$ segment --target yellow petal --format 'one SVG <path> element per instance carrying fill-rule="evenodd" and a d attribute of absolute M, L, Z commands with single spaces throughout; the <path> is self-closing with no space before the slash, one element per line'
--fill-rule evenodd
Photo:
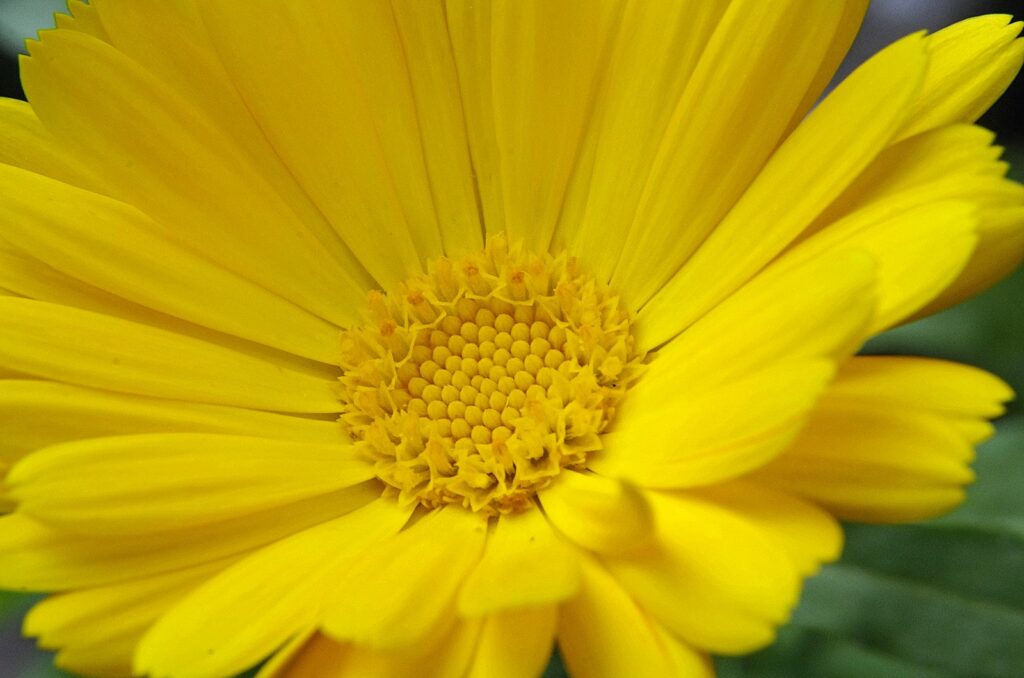
<path fill-rule="evenodd" d="M 657 539 L 651 546 L 625 555 L 602 558 L 610 572 L 650 615 L 684 640 L 703 650 L 724 654 L 745 653 L 772 642 L 776 627 L 787 620 L 799 594 L 799 577 L 791 557 L 772 535 L 725 508 L 691 495 L 650 492 L 649 497 L 655 512 Z"/>
<path fill-rule="evenodd" d="M 446 634 L 440 642 L 418 646 L 410 651 L 389 652 L 361 646 L 350 647 L 344 668 L 337 675 L 346 678 L 403 678 L 414 675 L 426 678 L 464 678 L 479 631 L 479 622 L 467 622 L 458 625 L 453 633 Z M 321 678 L 322 673 L 313 673 L 317 678 Z"/>
<path fill-rule="evenodd" d="M 744 192 L 776 147 L 816 76 L 821 59 L 828 50 L 845 5 L 841 2 L 822 2 L 741 0 L 730 3 L 709 41 L 673 113 L 631 220 L 622 225 L 631 229 L 612 280 L 636 308 L 648 300 L 683 264 Z"/>
<path fill-rule="evenodd" d="M 82 282 L 39 261 L 5 241 L 0 241 L 0 284 L 6 292 L 5 296 L 17 296 L 95 312 L 134 321 L 143 324 L 173 329 L 181 333 L 195 336 L 194 331 L 199 328 L 138 305 Z M 217 334 L 205 330 L 210 335 Z"/>
<path fill-rule="evenodd" d="M 993 145 L 995 134 L 978 126 L 957 124 L 932 130 L 892 145 L 879 155 L 844 192 L 808 229 L 808 233 L 814 233 L 849 214 L 877 202 L 913 192 L 919 194 L 923 191 L 933 194 L 936 188 L 941 188 L 946 199 L 968 199 L 972 197 L 988 202 L 992 197 L 1002 197 L 1000 178 L 1006 174 L 1007 165 L 999 161 L 1002 149 Z M 989 184 L 977 184 L 979 178 L 988 178 Z M 965 191 L 964 184 L 975 181 Z"/>
<path fill-rule="evenodd" d="M 8 290 L 7 296 L 18 296 L 89 311 L 154 327 L 224 346 L 285 368 L 320 374 L 333 381 L 337 375 L 337 369 L 327 365 L 187 322 L 117 296 L 81 281 L 34 258 L 5 241 L 0 240 L 0 287 Z"/>
<path fill-rule="evenodd" d="M 379 650 L 367 647 L 340 643 L 324 635 L 317 634 L 305 639 L 299 647 L 289 648 L 285 661 L 271 660 L 257 673 L 258 678 L 405 678 L 412 676 L 427 678 L 465 678 L 479 634 L 481 623 L 477 620 L 454 623 L 449 619 L 436 636 L 410 647 L 392 651 Z"/>
<path fill-rule="evenodd" d="M 136 642 L 135 638 L 123 638 L 103 645 L 83 648 L 69 648 L 58 651 L 53 661 L 55 666 L 63 670 L 86 676 L 98 676 L 104 678 L 135 678 L 130 666 L 130 657 Z"/>
<path fill-rule="evenodd" d="M 339 645 L 316 634 L 314 625 L 296 634 L 263 663 L 255 674 L 255 678 L 273 678 L 285 675 L 285 671 L 294 660 L 301 656 L 303 652 L 308 650 L 307 655 L 314 653 L 313 647 L 317 641 L 321 640 L 332 645 Z M 320 678 L 326 678 L 321 674 Z"/>
<path fill-rule="evenodd" d="M 839 557 L 843 542 L 843 535 L 840 525 L 832 515 L 815 505 L 795 496 L 744 480 L 740 480 L 694 490 L 694 494 L 717 503 L 769 534 L 785 548 L 801 574 L 805 576 L 816 573 L 822 563 L 834 561 Z"/>
<path fill-rule="evenodd" d="M 486 40 L 490 47 L 488 80 L 492 89 L 492 108 L 482 112 L 493 119 L 505 228 L 509 236 L 542 251 L 551 241 L 590 117 L 605 62 L 604 57 L 621 8 L 609 2 L 570 3 L 539 0 L 518 0 L 495 3 L 484 12 L 489 13 L 489 34 L 476 35 L 475 40 Z M 470 115 L 466 124 L 473 126 L 480 123 Z M 497 225 L 486 222 L 490 233 Z M 457 67 L 463 67 L 457 51 Z"/>
<path fill-rule="evenodd" d="M 811 498 L 843 518 L 873 522 L 915 520 L 940 514 L 963 500 L 962 486 L 974 477 L 966 465 L 973 457 L 971 445 L 990 435 L 992 428 L 984 419 L 1000 415 L 1013 392 L 1000 379 L 975 368 L 943 361 L 900 357 L 856 357 L 846 364 L 805 432 L 791 450 L 754 475 L 761 481 Z"/>
<path fill-rule="evenodd" d="M 0 313 L 6 319 L 0 331 L 0 365 L 22 372 L 92 387 L 171 399 L 293 412 L 340 412 L 340 404 L 332 393 L 332 381 L 277 365 L 207 342 L 131 322 L 58 305 L 10 297 L 0 297 Z"/>
<path fill-rule="evenodd" d="M 339 329 L 251 282 L 219 268 L 205 258 L 160 234 L 160 227 L 142 213 L 122 203 L 14 168 L 0 166 L 0 217 L 9 224 L 5 234 L 19 248 L 56 269 L 128 300 L 210 328 L 331 364 L 337 364 L 340 353 Z"/>
<path fill-rule="evenodd" d="M 182 678 L 233 675 L 260 661 L 289 638 L 318 620 L 325 596 L 335 580 L 345 575 L 346 566 L 364 550 L 395 534 L 408 519 L 410 511 L 401 509 L 391 499 L 380 499 L 340 518 L 309 529 L 257 551 L 203 584 L 165 614 L 147 633 L 136 654 L 135 668 L 139 674 L 172 675 Z"/>
<path fill-rule="evenodd" d="M 555 533 L 541 512 L 534 507 L 526 512 L 501 516 L 489 537 L 482 558 L 465 580 L 458 597 L 458 609 L 461 614 L 471 616 L 500 612 L 507 609 L 534 606 L 560 601 L 573 595 L 579 586 L 578 560 L 570 546 Z"/>
<path fill-rule="evenodd" d="M 442 254 L 442 244 L 425 163 L 413 94 L 399 32 L 389 4 L 376 2 L 341 5 L 323 0 L 296 4 L 269 3 L 253 4 L 240 13 L 236 3 L 226 0 L 197 3 L 205 25 L 226 70 L 287 167 L 354 254 L 381 286 L 388 288 L 421 268 L 424 261 Z M 307 87 L 310 82 L 331 83 L 323 87 Z"/>
<path fill-rule="evenodd" d="M 167 572 L 245 552 L 346 513 L 379 497 L 380 489 L 378 483 L 367 483 L 349 489 L 219 523 L 148 535 L 124 536 L 114 539 L 65 532 L 43 525 L 19 513 L 0 517 L 0 587 L 21 590 L 61 590 L 104 585 Z"/>
<path fill-rule="evenodd" d="M 931 196 L 908 195 L 880 201 L 825 228 L 792 250 L 787 257 L 793 261 L 812 260 L 830 252 L 847 248 L 869 253 L 877 264 L 877 302 L 874 317 L 869 328 L 871 334 L 878 333 L 905 318 L 934 298 L 959 275 L 970 258 L 976 244 L 977 209 L 971 202 L 944 200 L 940 190 Z"/>
<path fill-rule="evenodd" d="M 671 488 L 710 484 L 741 475 L 765 463 L 778 454 L 792 441 L 834 373 L 832 362 L 821 360 L 809 362 L 784 362 L 724 386 L 696 394 L 679 393 L 678 385 L 669 392 L 663 392 L 659 407 L 630 408 L 612 431 L 602 436 L 605 447 L 589 460 L 590 467 L 602 474 L 618 477 L 645 487 Z"/>
<path fill-rule="evenodd" d="M 466 575 L 479 558 L 486 537 L 486 520 L 481 516 L 455 507 L 438 510 L 426 516 L 392 539 L 369 551 L 355 563 L 343 580 L 338 582 L 324 613 L 324 631 L 331 636 L 380 649 L 394 649 L 413 644 L 427 634 L 449 606 Z"/>
<path fill-rule="evenodd" d="M 23 631 L 26 635 L 38 637 L 39 645 L 44 648 L 77 651 L 93 648 L 97 650 L 106 647 L 109 651 L 121 646 L 120 641 L 129 639 L 136 642 L 152 623 L 199 584 L 229 565 L 235 559 L 229 559 L 109 586 L 85 589 L 51 596 L 34 606 L 26 616 Z M 130 668 L 131 652 L 120 656 L 121 662 Z"/>
<path fill-rule="evenodd" d="M 937 312 L 961 302 L 987 289 L 1016 270 L 1024 259 L 1024 206 L 1017 205 L 1004 208 L 982 209 L 978 215 L 978 241 L 972 256 L 957 278 L 935 299 L 918 313 L 918 317 Z"/>
<path fill-rule="evenodd" d="M 262 170 L 188 100 L 109 45 L 80 32 L 59 30 L 44 33 L 42 41 L 30 44 L 31 57 L 22 62 L 22 79 L 31 104 L 48 130 L 70 151 L 87 160 L 108 195 L 138 207 L 163 227 L 162 232 L 186 246 L 199 249 L 224 266 L 320 316 L 341 325 L 356 319 L 356 303 L 367 286 L 365 276 L 337 255 L 317 237 L 262 174 Z"/>
<path fill-rule="evenodd" d="M 102 40 L 109 41 L 109 37 L 106 33 L 94 4 L 85 2 L 81 0 L 67 0 L 68 14 L 59 13 L 55 14 L 56 27 L 64 29 L 81 31 Z"/>
<path fill-rule="evenodd" d="M 625 3 L 594 107 L 560 221 L 556 242 L 564 242 L 596 277 L 608 280 L 620 258 L 638 202 L 674 110 L 706 46 L 729 4 L 723 0 L 705 0 L 696 2 L 651 2 Z"/>
<path fill-rule="evenodd" d="M 777 150 L 743 196 L 693 256 L 642 310 L 641 317 L 646 318 L 643 345 L 657 345 L 682 331 L 756 273 L 807 226 L 844 190 L 890 141 L 919 90 L 926 63 L 923 37 L 913 34 L 875 55 L 837 87 L 803 122 Z"/>
<path fill-rule="evenodd" d="M 679 676 L 683 678 L 713 678 L 714 672 L 708 658 L 672 637 L 640 607 L 606 571 L 588 558 L 582 561 L 583 582 L 580 594 L 561 606 L 558 634 L 559 648 L 571 675 L 578 678 L 618 678 L 622 676 Z"/>
<path fill-rule="evenodd" d="M 249 161 L 260 174 L 282 197 L 303 223 L 347 270 L 362 272 L 361 265 L 302 189 L 268 140 L 259 122 L 238 92 L 220 61 L 199 14 L 199 3 L 189 0 L 136 0 L 132 2 L 98 2 L 93 12 L 102 24 L 106 42 L 154 75 L 160 82 L 199 110 Z"/>
<path fill-rule="evenodd" d="M 582 547 L 599 552 L 612 552 L 624 551 L 644 543 L 652 534 L 653 518 L 643 493 L 626 483 L 592 474 L 579 473 L 566 469 L 559 476 L 554 483 L 538 495 L 546 516 L 557 529 Z"/>
<path fill-rule="evenodd" d="M 859 32 L 871 0 L 843 0 L 844 10 L 840 18 L 828 50 L 820 61 L 818 71 L 811 83 L 802 102 L 797 108 L 790 124 L 791 128 L 795 128 L 821 97 L 827 86 L 833 79 L 837 70 L 846 57 L 849 50 Z"/>
<path fill-rule="evenodd" d="M 977 368 L 954 362 L 923 358 L 883 356 L 858 356 L 844 364 L 829 391 L 829 401 L 870 402 L 886 408 L 929 411 L 959 417 L 984 418 L 996 418 L 1005 412 L 1004 404 L 1012 399 L 1014 394 L 1010 387 L 998 377 Z"/>
<path fill-rule="evenodd" d="M 927 37 L 926 41 L 929 63 L 923 86 L 901 136 L 908 137 L 930 129 L 959 122 L 973 122 L 983 114 L 1009 86 L 1024 62 L 1024 41 L 1016 40 L 1024 24 L 1020 22 L 1012 23 L 1010 15 L 989 15 L 971 18 L 954 24 Z"/>
<path fill-rule="evenodd" d="M 324 635 L 318 633 L 306 638 L 299 638 L 288 645 L 280 652 L 287 653 L 282 661 L 276 656 L 257 674 L 259 678 L 344 678 L 347 669 L 346 660 L 350 650 L 349 646 L 338 642 Z"/>
<path fill-rule="evenodd" d="M 500 170 L 500 153 L 496 139 L 494 111 L 494 90 L 492 86 L 492 61 L 491 24 L 494 2 L 475 3 L 464 0 L 445 0 L 444 4 L 453 58 L 456 68 L 470 150 L 481 220 L 489 232 L 498 233 L 506 230 L 502 190 L 502 178 Z"/>
<path fill-rule="evenodd" d="M 253 437 L 182 433 L 169 433 L 89 439 L 65 443 L 34 452 L 16 464 L 7 475 L 8 495 L 19 503 L 19 511 L 54 526 L 92 534 L 143 534 L 218 522 L 348 488 L 376 477 L 372 464 L 357 458 L 351 445 L 280 441 Z"/>
<path fill-rule="evenodd" d="M 67 183 L 84 187 L 95 187 L 95 181 L 85 167 L 62 150 L 59 144 L 43 127 L 29 104 L 15 99 L 0 98 L 0 163 L 23 169 Z"/>
<path fill-rule="evenodd" d="M 842 519 L 872 522 L 891 522 L 923 519 L 945 512 L 963 500 L 963 486 L 975 478 L 967 465 L 974 458 L 971 446 L 965 436 L 942 415 L 891 407 L 865 400 L 837 402 L 825 400 L 792 447 L 753 475 L 759 482 L 803 496 L 824 506 Z"/>
<path fill-rule="evenodd" d="M 955 125 L 929 131 L 895 144 L 881 154 L 847 190 L 809 229 L 805 237 L 855 221 L 883 217 L 945 201 L 963 202 L 975 206 L 978 243 L 964 270 L 937 298 L 910 317 L 918 317 L 944 308 L 986 288 L 1010 272 L 1024 257 L 1024 187 L 1005 179 L 1007 164 L 998 160 L 1002 149 L 992 146 L 993 134 L 976 126 Z M 928 243 L 943 240 L 935 234 L 929 234 L 913 249 L 919 250 Z M 885 261 L 903 253 L 888 246 Z M 936 258 L 949 255 L 939 252 Z"/>
<path fill-rule="evenodd" d="M 12 461 L 33 450 L 71 440 L 117 435 L 169 432 L 205 432 L 257 436 L 265 438 L 340 445 L 346 440 L 338 423 L 243 409 L 169 401 L 113 393 L 46 381 L 6 379 L 0 382 L 0 428 L 5 432 L 0 441 L 0 460 Z"/>
<path fill-rule="evenodd" d="M 854 251 L 842 251 L 791 265 L 784 259 L 777 262 L 677 338 L 658 350 L 647 372 L 623 402 L 624 421 L 630 410 L 639 413 L 663 405 L 662 398 L 665 394 L 698 392 L 737 380 L 779 362 L 846 356 L 862 343 L 874 304 L 875 264 L 867 254 Z M 648 316 L 641 316 L 637 332 L 645 339 Z"/>
<path fill-rule="evenodd" d="M 483 247 L 483 226 L 480 219 L 462 101 L 444 4 L 440 2 L 401 2 L 391 4 L 401 40 L 416 106 L 417 118 L 427 170 L 445 253 L 454 256 Z"/>
<path fill-rule="evenodd" d="M 464 678 L 518 678 L 541 675 L 550 657 L 554 639 L 557 615 L 557 607 L 542 606 L 505 611 L 488 616 L 483 623 L 470 668 Z"/>

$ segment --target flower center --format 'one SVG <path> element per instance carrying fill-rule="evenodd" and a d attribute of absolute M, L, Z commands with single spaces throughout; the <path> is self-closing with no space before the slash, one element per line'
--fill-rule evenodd
<path fill-rule="evenodd" d="M 531 506 L 530 498 L 565 468 L 584 468 L 588 453 L 601 448 L 600 438 L 628 386 L 639 376 L 640 361 L 630 332 L 630 317 L 607 288 L 582 272 L 573 258 L 523 252 L 499 236 L 490 238 L 484 250 L 457 262 L 443 258 L 430 265 L 428 274 L 407 280 L 393 294 L 370 293 L 368 323 L 344 333 L 342 343 L 342 421 L 350 436 L 373 458 L 379 478 L 401 503 L 418 502 L 430 508 L 452 503 L 493 514 L 515 512 Z"/>

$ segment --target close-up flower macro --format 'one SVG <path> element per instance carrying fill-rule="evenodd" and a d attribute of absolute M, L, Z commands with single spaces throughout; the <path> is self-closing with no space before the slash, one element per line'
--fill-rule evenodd
<path fill-rule="evenodd" d="M 857 558 L 883 524 L 925 521 L 955 510 L 985 478 L 974 453 L 1015 395 L 1003 377 L 964 363 L 884 349 L 891 333 L 974 297 L 1010 275 L 1024 257 L 1024 196 L 992 131 L 976 122 L 1010 86 L 1024 60 L 1021 22 L 992 13 L 901 36 L 838 75 L 869 7 L 863 0 L 72 0 L 50 29 L 27 41 L 18 66 L 26 100 L 0 98 L 0 589 L 35 596 L 18 626 L 71 675 L 167 678 L 493 678 L 704 678 L 748 675 L 733 660 L 786 640 L 823 668 L 816 642 L 785 634 L 803 595 L 822 612 L 800 613 L 827 643 L 856 619 L 894 619 L 901 608 L 858 596 L 859 569 L 828 590 L 811 578 L 843 554 L 845 529 Z M 995 669 L 898 668 L 908 655 L 871 640 L 889 634 L 865 625 L 844 652 L 875 650 L 878 667 L 842 675 L 936 678 L 1022 676 L 1022 602 L 992 588 L 1021 574 L 975 575 L 964 559 L 918 559 L 920 567 L 998 610 L 986 631 Z M 886 582 L 912 577 L 893 551 Z M 906 532 L 907 559 L 931 547 Z M 909 612 L 892 625 L 912 629 L 920 619 Z"/>

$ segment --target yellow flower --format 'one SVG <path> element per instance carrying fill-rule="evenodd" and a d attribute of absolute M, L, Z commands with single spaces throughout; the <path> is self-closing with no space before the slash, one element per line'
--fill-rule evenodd
<path fill-rule="evenodd" d="M 30 612 L 25 627 L 68 668 L 89 675 L 222 678 L 267 660 L 260 677 L 424 676 L 519 677 L 539 675 L 556 641 L 573 676 L 710 676 L 709 653 L 744 653 L 768 644 L 797 601 L 802 580 L 841 551 L 840 519 L 886 522 L 931 517 L 961 502 L 973 449 L 1011 394 L 1000 380 L 967 366 L 914 358 L 852 356 L 869 336 L 980 291 L 1016 266 L 1024 249 L 1024 188 L 1006 180 L 991 134 L 971 124 L 1007 86 L 1022 63 L 1021 25 L 996 15 L 905 38 L 871 59 L 815 106 L 863 17 L 866 0 L 499 1 L 70 0 L 70 13 L 31 47 L 21 71 L 31 104 L 0 101 L 0 402 L 6 516 L 0 518 L 0 584 L 11 589 L 57 592 Z"/>

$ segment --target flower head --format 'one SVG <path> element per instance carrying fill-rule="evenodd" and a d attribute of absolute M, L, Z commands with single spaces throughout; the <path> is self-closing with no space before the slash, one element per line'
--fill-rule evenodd
<path fill-rule="evenodd" d="M 1007 180 L 990 133 L 972 124 L 1009 84 L 1024 58 L 1019 25 L 996 15 L 905 38 L 872 58 L 815 105 L 857 30 L 866 2 L 797 0 L 712 2 L 442 1 L 289 2 L 69 0 L 69 15 L 31 44 L 21 69 L 30 104 L 0 101 L 0 391 L 2 499 L 10 513 L 0 518 L 0 585 L 55 593 L 32 609 L 25 627 L 67 667 L 87 675 L 224 678 L 263 662 L 258 676 L 532 676 L 540 673 L 556 641 L 573 676 L 711 676 L 710 653 L 744 653 L 768 644 L 795 604 L 804 578 L 841 552 L 839 520 L 908 521 L 938 514 L 961 502 L 973 449 L 1012 393 L 996 378 L 966 366 L 925 359 L 854 355 L 878 331 L 960 301 L 1006 275 L 1024 256 L 1024 188 Z"/>

